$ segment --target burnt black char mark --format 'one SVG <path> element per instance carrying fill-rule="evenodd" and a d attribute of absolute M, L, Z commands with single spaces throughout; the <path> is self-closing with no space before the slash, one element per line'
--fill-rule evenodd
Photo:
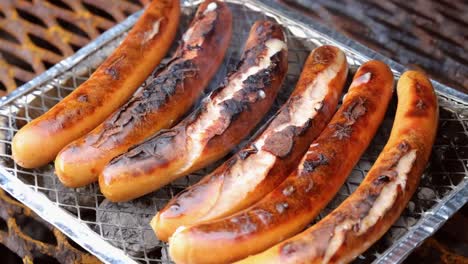
<path fill-rule="evenodd" d="M 327 157 L 324 154 L 320 153 L 314 158 L 312 159 L 307 158 L 304 162 L 303 165 L 303 173 L 304 173 L 308 174 L 312 172 L 318 167 L 324 165 L 328 165 L 329 161 Z"/>
<path fill-rule="evenodd" d="M 289 125 L 289 127 L 280 131 L 274 133 L 268 136 L 265 141 L 265 145 L 261 149 L 268 152 L 280 158 L 286 157 L 291 151 L 293 147 L 294 143 L 295 131 L 295 127 Z"/>
<path fill-rule="evenodd" d="M 368 189 L 362 193 L 362 197 L 358 200 L 353 202 L 353 206 L 350 206 L 351 210 L 344 213 L 338 211 L 331 214 L 339 221 L 335 221 L 337 225 L 349 219 L 358 220 L 351 231 L 355 232 L 359 232 L 360 228 L 360 221 L 368 216 L 378 197 L 380 196 L 383 189 L 386 185 L 394 181 L 397 177 L 398 173 L 395 169 L 398 163 L 401 159 L 409 150 L 409 144 L 405 141 L 403 141 L 392 150 L 393 153 L 385 160 L 383 165 L 379 169 L 380 172 L 375 177 Z"/>
<path fill-rule="evenodd" d="M 238 155 L 240 158 L 240 159 L 244 160 L 249 156 L 258 152 L 258 150 L 254 144 L 252 144 L 247 147 L 241 150 Z"/>
<path fill-rule="evenodd" d="M 256 102 L 260 99 L 264 99 L 260 95 L 261 92 L 264 92 L 271 87 L 271 83 L 279 67 L 277 63 L 278 59 L 278 53 L 272 57 L 272 64 L 266 69 L 262 70 L 256 74 L 249 76 L 243 83 L 243 88 L 234 94 L 232 98 L 226 100 L 221 103 L 223 108 L 220 113 L 226 117 L 230 117 L 231 122 L 235 121 L 239 114 L 240 114 L 246 110 L 251 110 L 251 105 Z"/>
<path fill-rule="evenodd" d="M 303 134 L 310 128 L 312 124 L 312 120 L 309 118 L 305 124 L 301 126 L 289 126 L 285 128 L 280 131 L 275 132 L 268 135 L 265 141 L 265 145 L 261 149 L 269 152 L 274 155 L 280 158 L 284 158 L 288 156 L 291 152 L 294 146 L 295 139 Z M 300 98 L 299 96 L 291 98 L 276 116 L 272 123 L 272 127 L 280 126 L 287 123 L 291 120 L 291 113 L 290 109 L 294 106 L 295 102 Z"/>
<path fill-rule="evenodd" d="M 197 67 L 193 64 L 191 60 L 185 60 L 181 59 L 175 61 L 166 68 L 166 70 L 159 74 L 157 78 L 149 85 L 145 89 L 138 93 L 128 102 L 115 113 L 108 121 L 104 123 L 104 132 L 100 134 L 99 138 L 93 144 L 94 147 L 99 147 L 117 134 L 121 133 L 125 128 L 142 121 L 145 117 L 147 115 L 159 109 L 167 103 L 170 98 L 174 95 L 181 86 L 186 78 L 192 78 L 196 76 L 198 71 Z"/>
<path fill-rule="evenodd" d="M 172 144 L 174 139 L 179 133 L 179 131 L 175 129 L 169 129 L 165 130 L 162 130 L 144 142 L 131 148 L 128 152 L 116 157 L 110 161 L 111 165 L 119 163 L 122 164 L 130 164 L 135 161 L 142 160 L 152 157 L 158 159 L 165 159 L 158 152 L 159 146 L 166 146 Z"/>
<path fill-rule="evenodd" d="M 336 130 L 335 131 L 332 136 L 341 140 L 348 138 L 350 138 L 353 131 L 353 126 L 358 120 L 361 117 L 367 112 L 367 107 L 365 106 L 366 102 L 366 98 L 358 97 L 357 99 L 350 103 L 348 107 L 342 113 L 346 121 L 329 125 Z"/>

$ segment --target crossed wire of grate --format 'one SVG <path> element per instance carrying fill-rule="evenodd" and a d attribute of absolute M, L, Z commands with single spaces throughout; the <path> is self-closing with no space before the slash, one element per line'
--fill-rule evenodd
<path fill-rule="evenodd" d="M 112 1 L 112 5 L 106 0 L 83 0 L 79 1 L 69 0 L 34 0 L 30 1 L 24 0 L 2 0 L 0 4 L 0 89 L 4 92 L 10 92 L 20 85 L 30 80 L 35 76 L 57 63 L 65 57 L 69 56 L 118 22 L 122 21 L 131 14 L 141 9 L 149 0 L 138 0 L 134 1 L 124 0 Z"/>
<path fill-rule="evenodd" d="M 314 19 L 358 41 L 380 53 L 405 65 L 421 67 L 434 78 L 461 90 L 461 91 L 468 92 L 468 35 L 468 19 L 465 15 L 468 11 L 468 3 L 464 1 L 434 0 L 421 1 L 417 4 L 403 0 L 380 1 L 376 0 L 349 0 L 345 1 L 311 0 L 277 0 Z"/>
<path fill-rule="evenodd" d="M 8 171 L 38 192 L 42 192 L 59 207 L 75 215 L 78 220 L 98 233 L 103 239 L 120 248 L 138 262 L 145 263 L 170 263 L 166 244 L 157 239 L 148 224 L 153 215 L 166 204 L 168 200 L 188 186 L 196 182 L 223 161 L 219 161 L 207 168 L 175 181 L 154 193 L 127 203 L 112 203 L 106 200 L 100 192 L 97 183 L 78 189 L 68 189 L 61 184 L 54 174 L 53 164 L 39 169 L 29 170 L 20 167 L 14 163 L 11 157 L 11 138 L 18 129 L 27 122 L 43 113 L 89 77 L 95 67 L 107 57 L 124 37 L 120 36 L 106 44 L 105 48 L 93 52 L 68 71 L 36 89 L 4 106 L 0 110 L 0 142 L 3 146 L 0 155 L 3 165 Z M 468 175 L 468 111 L 467 106 L 440 96 L 441 115 L 439 132 L 429 166 L 415 195 L 402 216 L 380 241 L 364 254 L 355 262 L 369 263 L 406 232 L 433 206 L 452 190 Z M 223 64 L 205 92 L 212 90 L 222 81 L 227 72 L 232 69 L 239 57 L 250 26 L 258 19 L 277 19 L 286 29 L 289 51 L 289 71 L 281 92 L 271 110 L 261 123 L 264 124 L 287 98 L 294 87 L 308 53 L 315 47 L 329 42 L 313 32 L 275 16 L 268 16 L 259 11 L 255 11 L 244 5 L 229 4 L 234 16 L 233 38 Z M 354 191 L 362 180 L 383 147 L 390 132 L 396 105 L 394 100 L 389 108 L 385 119 L 370 146 L 335 198 L 315 221 L 322 218 Z M 345 49 L 352 74 L 365 58 Z M 186 29 L 196 7 L 188 4 L 183 10 L 181 29 Z M 242 147 L 248 141 L 244 141 L 233 152 Z M 262 130 L 262 124 L 256 128 L 257 133 Z M 151 81 L 151 76 L 142 86 Z M 180 30 L 178 37 L 184 32 Z"/>

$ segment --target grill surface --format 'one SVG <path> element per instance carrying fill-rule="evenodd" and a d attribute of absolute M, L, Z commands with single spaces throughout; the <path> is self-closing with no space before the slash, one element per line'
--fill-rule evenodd
<path fill-rule="evenodd" d="M 376 0 L 277 0 L 314 19 L 356 40 L 390 58 L 410 67 L 422 68 L 430 74 L 432 78 L 437 79 L 468 94 L 468 2 L 454 0 L 419 0 L 415 1 L 399 0 L 382 1 Z"/>
<path fill-rule="evenodd" d="M 107 42 L 104 47 L 92 52 L 69 70 L 52 78 L 44 84 L 35 86 L 24 95 L 16 97 L 0 108 L 0 131 L 2 147 L 0 151 L 1 163 L 7 171 L 37 192 L 45 194 L 56 206 L 69 212 L 82 223 L 88 226 L 104 239 L 117 247 L 137 261 L 143 263 L 169 263 L 166 244 L 157 240 L 148 224 L 149 220 L 173 196 L 217 166 L 217 164 L 174 182 L 158 191 L 137 200 L 125 203 L 112 203 L 104 199 L 96 184 L 77 189 L 69 189 L 61 185 L 54 173 L 52 164 L 36 170 L 29 170 L 16 166 L 11 157 L 11 138 L 20 127 L 43 113 L 88 78 L 97 65 L 104 60 L 124 36 L 120 36 Z M 468 109 L 466 104 L 440 96 L 441 118 L 439 131 L 430 164 L 414 197 L 403 215 L 387 234 L 379 242 L 355 262 L 370 263 L 390 246 L 395 245 L 404 234 L 435 205 L 443 199 L 455 189 L 460 188 L 468 174 Z M 235 4 L 230 4 L 234 17 L 233 39 L 223 65 L 210 85 L 208 91 L 221 82 L 228 70 L 232 69 L 239 58 L 242 46 L 252 23 L 258 19 L 275 19 L 287 29 L 289 51 L 289 71 L 281 93 L 265 121 L 269 118 L 287 98 L 299 76 L 303 63 L 310 50 L 319 45 L 326 44 L 336 44 L 314 32 L 274 15 L 268 16 L 257 7 Z M 371 145 L 351 174 L 340 192 L 318 219 L 327 214 L 356 189 L 381 150 L 388 137 L 391 127 L 396 105 L 394 101 L 390 107 L 385 120 Z M 353 73 L 366 58 L 344 47 Z M 185 29 L 190 21 L 195 9 L 187 0 L 183 13 L 181 29 Z"/>
<path fill-rule="evenodd" d="M 104 0 L 34 0 L 30 1 L 22 0 L 1 0 L 0 5 L 0 89 L 4 94 L 14 89 L 60 61 L 65 57 L 69 56 L 116 23 L 121 21 L 131 14 L 141 9 L 144 3 L 150 0 L 115 0 L 111 2 Z"/>
<path fill-rule="evenodd" d="M 39 217 L 27 207 L 12 198 L 2 190 L 0 190 L 0 242 L 13 251 L 22 259 L 24 263 L 34 263 L 42 261 L 47 263 L 59 261 L 61 263 L 70 263 L 93 264 L 101 263 L 96 257 L 77 249 L 80 247 L 76 245 L 57 229 Z M 4 253 L 1 258 L 5 258 Z M 7 260 L 6 263 L 12 263 Z"/>

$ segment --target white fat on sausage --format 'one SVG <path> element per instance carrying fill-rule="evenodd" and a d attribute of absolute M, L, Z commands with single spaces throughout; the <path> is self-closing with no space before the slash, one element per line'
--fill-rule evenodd
<path fill-rule="evenodd" d="M 348 93 L 347 93 L 343 96 L 343 100 L 345 100 L 349 92 L 350 91 L 354 88 L 367 83 L 371 80 L 372 76 L 372 74 L 371 72 L 367 72 L 354 80 L 353 81 L 351 84 L 349 90 L 348 88 Z"/>
<path fill-rule="evenodd" d="M 143 44 L 154 38 L 154 36 L 158 34 L 159 32 L 160 27 L 160 23 L 163 18 L 161 18 L 154 22 L 154 23 L 150 31 L 148 31 L 144 33 L 144 37 Z"/>
<path fill-rule="evenodd" d="M 362 235 L 370 228 L 375 225 L 380 218 L 392 207 L 397 197 L 399 188 L 404 190 L 406 185 L 408 173 L 411 171 L 416 157 L 416 150 L 412 150 L 403 156 L 402 156 L 398 162 L 394 170 L 397 174 L 396 178 L 383 187 L 380 194 L 374 203 L 368 214 L 361 220 L 353 220 L 349 219 L 336 226 L 333 235 L 323 259 L 322 263 L 328 263 L 329 261 L 344 242 L 345 234 L 357 224 L 359 227 L 355 235 Z"/>
<path fill-rule="evenodd" d="M 209 4 L 208 5 L 204 12 L 202 13 L 205 14 L 209 12 L 213 11 L 217 8 L 217 4 L 214 2 L 213 2 Z"/>
<path fill-rule="evenodd" d="M 309 84 L 300 98 L 290 105 L 289 112 L 290 121 L 275 128 L 267 128 L 258 139 L 252 143 L 258 151 L 250 155 L 245 160 L 238 160 L 229 170 L 223 173 L 230 173 L 230 177 L 225 177 L 224 187 L 220 192 L 216 203 L 206 215 L 199 220 L 212 219 L 232 209 L 232 205 L 237 205 L 236 201 L 241 200 L 256 188 L 264 179 L 276 161 L 277 157 L 271 153 L 262 149 L 267 139 L 273 134 L 281 131 L 291 126 L 300 127 L 304 126 L 308 121 L 316 116 L 324 100 L 330 89 L 329 83 L 337 76 L 345 59 L 341 54 L 337 59 L 330 67 L 318 74 L 315 80 Z"/>
<path fill-rule="evenodd" d="M 246 72 L 236 72 L 230 79 L 228 84 L 212 99 L 209 95 L 205 104 L 206 108 L 200 115 L 194 123 L 190 124 L 187 128 L 187 134 L 191 135 L 188 141 L 187 149 L 190 149 L 190 156 L 186 165 L 180 168 L 178 172 L 182 173 L 192 166 L 193 162 L 197 160 L 201 154 L 207 142 L 213 137 L 218 134 L 222 134 L 227 129 L 230 124 L 230 120 L 224 120 L 226 117 L 222 115 L 223 108 L 223 102 L 232 99 L 235 93 L 243 89 L 244 87 L 243 82 L 249 77 L 256 74 L 269 67 L 272 63 L 271 58 L 276 54 L 282 50 L 286 50 L 287 46 L 285 42 L 279 39 L 271 39 L 265 42 L 266 49 L 266 53 L 260 60 L 258 64 L 251 67 Z"/>
<path fill-rule="evenodd" d="M 198 27 L 202 27 L 203 25 L 204 24 L 198 22 L 186 30 L 186 32 L 182 35 L 182 39 L 184 43 L 196 46 L 194 45 L 202 46 L 203 43 L 205 39 L 205 37 L 201 37 L 197 34 L 193 37 L 193 33 L 197 28 Z M 217 6 L 215 2 L 209 4 L 203 13 L 205 15 L 209 12 L 216 10 Z M 210 19 L 215 19 L 215 16 L 211 16 Z M 194 49 L 195 53 L 198 49 Z M 209 17 L 205 17 L 204 19 L 208 18 Z M 199 41 L 195 43 L 194 41 Z M 194 38 L 196 39 L 191 39 Z"/>
<path fill-rule="evenodd" d="M 359 235 L 363 234 L 367 229 L 371 227 L 384 215 L 387 210 L 391 208 L 393 204 L 397 197 L 398 191 L 399 186 L 403 191 L 406 186 L 407 176 L 411 169 L 416 158 L 416 151 L 417 150 L 413 149 L 402 157 L 399 161 L 395 169 L 398 174 L 396 179 L 387 184 L 382 190 L 379 196 L 374 203 L 374 204 L 368 215 L 362 220 L 360 226 Z"/>

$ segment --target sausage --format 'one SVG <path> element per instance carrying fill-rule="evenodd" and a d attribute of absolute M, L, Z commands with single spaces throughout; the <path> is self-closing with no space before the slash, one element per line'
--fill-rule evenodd
<path fill-rule="evenodd" d="M 27 168 L 35 168 L 45 165 L 54 159 L 60 150 L 72 141 L 86 134 L 101 123 L 128 99 L 162 59 L 168 50 L 175 36 L 179 22 L 180 10 L 179 0 L 154 0 L 147 8 L 144 13 L 121 44 L 97 69 L 90 78 L 77 88 L 69 95 L 41 116 L 33 120 L 18 131 L 12 140 L 12 152 L 13 158 L 18 165 Z"/>
<path fill-rule="evenodd" d="M 210 0 L 201 4 L 190 26 L 182 38 L 182 42 L 168 64 L 156 75 L 154 80 L 141 90 L 136 93 L 129 101 L 113 114 L 102 124 L 85 136 L 69 144 L 58 155 L 55 162 L 56 173 L 63 184 L 69 187 L 79 187 L 97 181 L 99 174 L 107 163 L 114 157 L 125 152 L 132 146 L 141 142 L 158 131 L 172 126 L 192 106 L 211 79 L 222 62 L 225 53 L 229 45 L 232 28 L 232 15 L 226 4 L 218 1 Z"/>
<path fill-rule="evenodd" d="M 348 68 L 344 53 L 336 47 L 330 46 L 322 46 L 312 51 L 307 60 L 295 89 L 288 100 L 277 113 L 274 118 L 262 134 L 222 165 L 217 170 L 183 192 L 169 202 L 167 206 L 154 217 L 151 225 L 160 240 L 167 241 L 168 237 L 180 226 L 216 219 L 232 214 L 253 204 L 270 192 L 288 176 L 291 171 L 296 167 L 312 141 L 319 135 L 331 118 L 334 113 L 347 76 Z"/>
<path fill-rule="evenodd" d="M 398 218 L 416 189 L 430 155 L 436 133 L 438 118 L 438 108 L 436 96 L 429 80 L 421 73 L 414 71 L 408 71 L 402 75 L 398 83 L 397 92 L 399 101 L 394 123 L 390 137 L 385 147 L 363 181 L 355 192 L 349 197 L 336 209 L 326 217 L 316 224 L 303 232 L 259 254 L 246 259 L 239 263 L 344 263 L 349 262 L 366 250 L 385 233 Z"/>
<path fill-rule="evenodd" d="M 362 65 L 357 72 L 342 105 L 325 129 L 309 148 L 296 169 L 279 185 L 270 193 L 257 203 L 246 209 L 228 217 L 195 225 L 179 228 L 169 240 L 170 244 L 169 253 L 176 262 L 185 263 L 221 263 L 235 261 L 259 252 L 297 233 L 310 223 L 333 197 L 339 189 L 369 144 L 382 120 L 393 91 L 393 75 L 390 69 L 384 63 L 377 61 L 371 61 Z M 214 251 L 217 254 L 207 254 Z"/>
<path fill-rule="evenodd" d="M 279 25 L 268 21 L 259 21 L 253 25 L 242 57 L 237 70 L 229 75 L 224 83 L 206 98 L 198 108 L 180 123 L 171 129 L 162 131 L 143 143 L 131 149 L 126 153 L 113 159 L 104 169 L 99 178 L 99 182 L 102 193 L 112 201 L 123 201 L 135 198 L 155 190 L 175 179 L 201 168 L 224 156 L 248 134 L 262 118 L 270 107 L 279 89 L 287 71 L 287 49 L 283 31 Z"/>

